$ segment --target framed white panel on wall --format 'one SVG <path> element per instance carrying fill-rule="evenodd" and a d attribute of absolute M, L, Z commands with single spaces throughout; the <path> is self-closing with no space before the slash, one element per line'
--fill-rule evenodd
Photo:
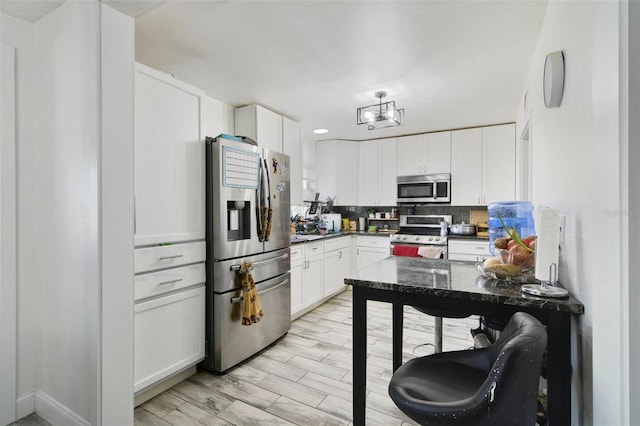
<path fill-rule="evenodd" d="M 135 103 L 135 245 L 140 246 L 171 242 L 193 241 L 205 238 L 205 179 L 205 148 L 201 136 L 201 113 L 203 92 L 189 85 L 148 67 L 136 63 Z"/>

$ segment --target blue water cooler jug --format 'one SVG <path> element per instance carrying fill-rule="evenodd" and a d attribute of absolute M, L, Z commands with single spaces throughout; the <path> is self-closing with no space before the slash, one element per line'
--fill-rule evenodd
<path fill-rule="evenodd" d="M 494 255 L 494 241 L 498 238 L 507 237 L 507 234 L 500 219 L 500 216 L 508 228 L 515 229 L 522 238 L 536 234 L 535 229 L 533 215 L 533 203 L 525 201 L 505 201 L 488 204 L 488 218 L 490 246 L 490 252 Z"/>

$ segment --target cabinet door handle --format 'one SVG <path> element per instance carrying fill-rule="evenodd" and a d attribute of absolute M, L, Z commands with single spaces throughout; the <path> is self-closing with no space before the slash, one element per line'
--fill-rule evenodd
<path fill-rule="evenodd" d="M 177 279 L 171 280 L 168 281 L 165 281 L 158 283 L 158 287 L 160 287 L 166 285 L 172 284 L 183 281 L 183 279 L 181 278 Z"/>
<path fill-rule="evenodd" d="M 179 254 L 177 255 L 162 256 L 158 259 L 161 260 L 166 260 L 178 258 L 185 256 L 183 254 Z"/>
<path fill-rule="evenodd" d="M 339 257 L 337 258 L 342 259 L 342 251 L 339 252 Z"/>

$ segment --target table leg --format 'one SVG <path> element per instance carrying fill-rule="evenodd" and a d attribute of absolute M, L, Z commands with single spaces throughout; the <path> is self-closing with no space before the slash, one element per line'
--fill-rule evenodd
<path fill-rule="evenodd" d="M 367 347 L 367 307 L 366 290 L 358 286 L 354 286 L 353 291 L 353 316 L 352 314 L 353 330 L 353 423 L 357 426 L 364 426 L 366 413 L 366 369 Z"/>
<path fill-rule="evenodd" d="M 403 350 L 403 304 L 394 302 L 392 308 L 392 328 L 393 362 L 393 369 L 394 373 L 402 364 Z"/>
<path fill-rule="evenodd" d="M 554 312 L 549 315 L 547 326 L 548 339 L 547 348 L 547 378 L 548 404 L 547 409 L 549 422 L 549 426 L 566 425 L 571 424 L 571 342 L 570 338 L 571 328 L 570 314 L 561 312 Z"/>

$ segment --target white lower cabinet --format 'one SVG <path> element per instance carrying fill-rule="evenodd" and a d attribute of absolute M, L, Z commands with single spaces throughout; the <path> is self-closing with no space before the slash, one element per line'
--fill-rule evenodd
<path fill-rule="evenodd" d="M 204 359 L 205 295 L 205 288 L 203 284 L 198 287 L 162 296 L 135 304 L 134 309 L 134 392 L 140 391 Z"/>
<path fill-rule="evenodd" d="M 306 243 L 298 243 L 291 246 L 291 312 L 293 317 L 298 315 L 310 306 L 320 301 L 323 297 L 323 285 L 324 241 L 318 241 Z"/>
<path fill-rule="evenodd" d="M 361 236 L 363 235 L 357 237 L 357 267 L 358 271 L 362 270 L 366 267 L 389 256 L 390 254 L 390 240 L 388 236 Z"/>
<path fill-rule="evenodd" d="M 454 240 L 450 239 L 448 242 L 448 260 L 454 260 L 476 262 L 482 262 L 492 256 L 489 250 L 489 240 Z"/>
<path fill-rule="evenodd" d="M 149 388 L 157 389 L 167 379 L 195 365 L 204 359 L 205 335 L 205 286 L 206 276 L 204 263 L 205 257 L 205 242 L 200 242 L 141 248 L 135 249 L 134 307 L 134 394 L 146 393 Z"/>
<path fill-rule="evenodd" d="M 338 237 L 325 241 L 324 262 L 324 296 L 331 296 L 345 289 L 344 278 L 351 274 L 352 270 L 352 259 L 351 236 Z"/>

